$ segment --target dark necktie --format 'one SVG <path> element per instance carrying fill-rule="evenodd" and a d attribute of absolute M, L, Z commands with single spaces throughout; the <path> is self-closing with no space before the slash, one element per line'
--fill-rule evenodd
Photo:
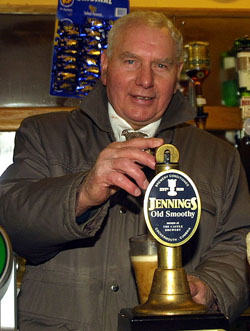
<path fill-rule="evenodd" d="M 135 138 L 143 138 L 148 136 L 148 135 L 139 131 L 130 131 L 126 129 L 124 130 L 123 130 L 121 135 L 124 136 L 125 136 L 126 140 L 129 140 Z"/>

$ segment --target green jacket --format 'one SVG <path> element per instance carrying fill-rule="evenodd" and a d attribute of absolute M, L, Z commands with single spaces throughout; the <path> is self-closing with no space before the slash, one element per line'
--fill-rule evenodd
<path fill-rule="evenodd" d="M 138 302 L 135 283 L 131 272 L 128 238 L 147 231 L 142 211 L 142 198 L 133 198 L 121 190 L 103 205 L 99 207 L 93 217 L 81 226 L 77 224 L 75 214 L 77 190 L 89 170 L 93 166 L 100 151 L 114 140 L 107 109 L 108 105 L 105 88 L 99 83 L 93 91 L 82 101 L 80 109 L 69 112 L 51 113 L 25 119 L 17 133 L 14 162 L 1 177 L 0 188 L 0 223 L 9 235 L 15 251 L 29 261 L 26 270 L 18 300 L 20 331 L 55 330 L 60 326 L 60 330 L 109 331 L 117 331 L 117 315 L 121 308 L 134 307 Z M 210 285 L 217 298 L 220 309 L 228 318 L 235 319 L 248 305 L 248 295 L 245 236 L 250 230 L 250 208 L 247 184 L 237 151 L 227 143 L 206 132 L 184 123 L 194 117 L 193 110 L 179 91 L 174 96 L 162 120 L 157 136 L 164 138 L 166 143 L 173 143 L 180 152 L 180 169 L 190 176 L 198 188 L 201 197 L 202 211 L 200 224 L 195 234 L 183 247 L 183 264 L 187 272 L 198 276 Z M 152 171 L 148 171 L 149 176 L 153 177 Z"/>

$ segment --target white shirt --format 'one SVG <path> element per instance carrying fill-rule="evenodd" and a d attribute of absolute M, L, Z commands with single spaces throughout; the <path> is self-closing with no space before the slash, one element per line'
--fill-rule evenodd
<path fill-rule="evenodd" d="M 125 136 L 122 135 L 123 130 L 127 129 L 127 130 L 131 131 L 135 131 L 126 121 L 117 114 L 111 104 L 109 102 L 108 107 L 109 117 L 116 141 L 124 141 L 126 140 Z M 161 121 L 161 119 L 147 125 L 139 130 L 137 130 L 143 133 L 144 133 L 149 137 L 153 137 L 155 134 L 158 128 Z"/>

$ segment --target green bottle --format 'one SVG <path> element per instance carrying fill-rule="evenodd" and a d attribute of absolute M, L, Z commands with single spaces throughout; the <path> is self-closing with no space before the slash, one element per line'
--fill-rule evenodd
<path fill-rule="evenodd" d="M 232 49 L 231 51 L 226 51 L 221 54 L 221 97 L 222 105 L 224 105 L 230 107 L 234 107 L 239 105 L 238 86 L 237 74 L 236 69 L 236 61 L 235 54 Z"/>

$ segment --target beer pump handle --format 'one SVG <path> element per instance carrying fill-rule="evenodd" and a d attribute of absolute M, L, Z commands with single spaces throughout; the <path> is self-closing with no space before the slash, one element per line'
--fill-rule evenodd
<path fill-rule="evenodd" d="M 179 152 L 177 148 L 173 145 L 169 144 L 164 144 L 157 149 L 155 154 L 156 158 L 156 168 L 155 170 L 156 174 L 157 174 L 163 171 L 173 169 L 177 169 L 179 166 Z"/>

